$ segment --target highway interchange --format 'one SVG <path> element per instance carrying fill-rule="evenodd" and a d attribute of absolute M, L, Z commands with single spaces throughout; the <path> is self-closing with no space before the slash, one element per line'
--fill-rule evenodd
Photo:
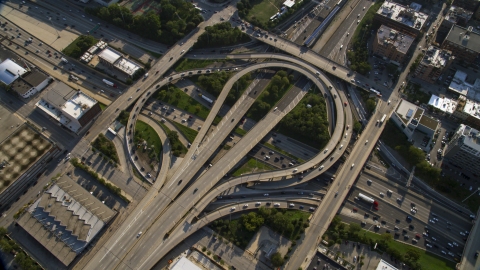
<path fill-rule="evenodd" d="M 353 126 L 350 105 L 344 106 L 347 97 L 323 72 L 329 73 L 345 82 L 363 87 L 374 85 L 373 81 L 349 70 L 339 54 L 323 56 L 274 34 L 255 36 L 252 30 L 246 31 L 256 39 L 289 54 L 262 53 L 219 56 L 234 59 L 274 59 L 278 62 L 266 62 L 247 66 L 240 70 L 227 82 L 184 159 L 172 169 L 171 165 L 168 140 L 163 142 L 162 165 L 155 182 L 133 212 L 114 234 L 88 262 L 84 269 L 150 269 L 177 244 L 209 222 L 229 214 L 233 211 L 250 210 L 258 202 L 278 202 L 280 208 L 292 208 L 289 204 L 294 202 L 296 206 L 304 205 L 307 212 L 314 208 L 311 226 L 306 230 L 306 234 L 317 236 L 322 235 L 346 198 L 351 206 L 367 207 L 353 198 L 358 190 L 381 201 L 381 212 L 393 213 L 397 211 L 413 216 L 414 229 L 409 229 L 410 241 L 426 224 L 430 230 L 429 238 L 437 236 L 438 253 L 445 249 L 445 243 L 453 241 L 461 245 L 451 249 L 456 253 L 461 252 L 463 237 L 458 234 L 440 235 L 439 230 L 448 216 L 457 215 L 448 209 L 430 209 L 431 204 L 411 197 L 406 191 L 398 188 L 398 192 L 402 192 L 401 203 L 397 203 L 395 189 L 375 181 L 367 186 L 364 174 L 356 181 L 383 128 L 370 121 L 357 141 L 327 193 L 314 193 L 294 190 L 270 193 L 272 200 L 251 194 L 243 198 L 233 197 L 222 201 L 217 198 L 229 188 L 245 183 L 275 182 L 276 188 L 288 188 L 315 179 L 339 160 L 346 148 L 339 145 L 348 145 L 352 134 L 346 130 L 346 125 Z M 211 131 L 212 124 L 234 82 L 243 75 L 254 70 L 277 67 L 290 69 L 301 73 L 319 88 L 326 97 L 329 116 L 335 119 L 330 142 L 316 156 L 302 164 L 280 170 L 245 175 L 235 178 L 223 179 L 225 175 L 264 138 L 287 113 L 295 107 L 309 89 L 310 83 L 302 89 L 288 92 L 284 98 L 219 160 L 210 166 L 209 160 L 222 141 L 229 136 L 242 117 L 248 110 L 260 93 L 251 93 L 248 89 L 235 105 L 224 116 L 221 122 Z M 229 18 L 232 14 L 230 8 L 211 15 L 209 19 L 199 25 L 198 30 L 190 34 L 169 49 L 161 48 L 164 57 L 153 63 L 151 70 L 159 74 L 139 81 L 127 89 L 109 90 L 116 98 L 90 129 L 72 153 L 82 153 L 81 148 L 90 143 L 118 115 L 119 111 L 133 104 L 133 108 L 142 108 L 153 93 L 160 87 L 185 76 L 181 73 L 162 78 L 163 74 L 191 48 L 206 26 L 215 24 L 222 18 Z M 305 268 L 314 257 L 315 247 L 320 241 L 315 237 L 308 237 L 295 251 L 287 265 L 287 269 Z M 384 114 L 389 114 L 398 102 L 397 93 L 405 77 L 404 73 L 393 88 L 378 87 L 383 94 L 371 119 L 379 119 Z M 46 53 L 45 45 L 35 42 L 25 48 L 23 44 L 29 35 L 25 33 L 13 39 L 11 47 L 18 45 L 21 52 L 28 50 L 30 54 Z M 393 220 L 394 214 L 382 214 L 381 231 L 398 225 L 400 231 L 408 224 L 403 220 Z M 125 142 L 130 152 L 133 147 L 129 143 L 138 114 L 132 113 L 126 128 Z M 471 229 L 467 219 L 450 227 L 453 233 Z M 88 19 L 74 9 L 68 17 L 83 22 Z M 378 223 L 365 217 L 360 209 L 351 220 L 367 219 L 367 225 Z M 88 70 L 80 67 L 78 74 L 84 81 L 89 81 Z M 59 59 L 53 57 L 46 61 L 39 59 L 49 65 L 60 66 Z M 438 216 L 438 224 L 428 224 L 433 210 Z M 201 54 L 197 58 L 209 59 L 220 58 L 216 54 Z M 409 213 L 412 201 L 419 208 L 416 214 Z M 143 48 L 154 48 L 153 43 L 141 40 Z M 213 213 L 203 213 L 210 206 L 219 205 Z M 389 189 L 395 190 L 392 196 L 379 196 Z M 91 26 L 81 26 L 81 33 L 97 24 L 91 20 Z M 101 84 L 100 79 L 94 76 L 92 85 Z M 322 51 L 336 51 L 327 44 Z M 124 39 L 125 35 L 112 35 L 112 38 Z M 297 172 L 303 172 L 303 179 L 297 179 Z M 353 13 L 362 8 L 359 3 Z M 139 231 L 143 232 L 142 237 L 136 237 Z M 337 35 L 333 40 L 345 38 Z M 133 159 L 131 151 L 127 158 Z M 66 8 L 56 7 L 64 12 Z"/>

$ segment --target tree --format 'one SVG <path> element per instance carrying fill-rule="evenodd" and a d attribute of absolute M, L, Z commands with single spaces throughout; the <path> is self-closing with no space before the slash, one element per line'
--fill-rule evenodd
<path fill-rule="evenodd" d="M 351 223 L 349 226 L 349 230 L 350 234 L 354 235 L 358 233 L 362 229 L 360 225 L 357 223 Z"/>
<path fill-rule="evenodd" d="M 420 250 L 411 248 L 407 250 L 404 256 L 406 261 L 413 263 L 417 262 L 421 255 Z"/>
<path fill-rule="evenodd" d="M 259 227 L 264 224 L 264 218 L 256 213 L 254 212 L 250 212 L 250 213 L 246 215 L 242 215 L 241 217 L 243 225 L 247 230 L 253 232 L 257 230 L 258 228 Z"/>
<path fill-rule="evenodd" d="M 367 99 L 366 103 L 366 107 L 368 112 L 371 113 L 375 110 L 376 104 L 374 100 L 375 99 L 368 98 L 370 99 Z"/>
<path fill-rule="evenodd" d="M 362 127 L 361 123 L 357 121 L 356 120 L 353 126 L 353 130 L 357 133 L 359 133 L 361 131 Z"/>
<path fill-rule="evenodd" d="M 425 158 L 425 153 L 420 149 L 412 145 L 411 145 L 408 150 L 409 157 L 411 165 L 412 164 L 417 164 L 424 160 Z"/>
<path fill-rule="evenodd" d="M 281 267 L 284 263 L 284 259 L 282 255 L 278 252 L 277 252 L 273 254 L 272 255 L 270 258 L 271 262 L 274 267 Z"/>
<path fill-rule="evenodd" d="M 381 237 L 382 241 L 386 244 L 392 241 L 393 238 L 391 234 L 389 233 L 385 233 L 381 235 Z"/>
<path fill-rule="evenodd" d="M 337 227 L 340 223 L 341 225 L 342 220 L 341 219 L 337 214 L 332 220 L 331 223 L 331 225 L 333 228 Z"/>

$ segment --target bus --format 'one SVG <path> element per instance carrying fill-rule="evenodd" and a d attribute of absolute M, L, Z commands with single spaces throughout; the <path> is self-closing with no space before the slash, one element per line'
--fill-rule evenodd
<path fill-rule="evenodd" d="M 380 92 L 373 88 L 370 88 L 370 91 L 375 94 L 379 97 L 382 97 L 382 94 Z"/>

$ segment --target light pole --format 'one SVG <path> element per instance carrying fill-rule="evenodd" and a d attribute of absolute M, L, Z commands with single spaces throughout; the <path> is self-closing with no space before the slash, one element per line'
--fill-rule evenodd
<path fill-rule="evenodd" d="M 49 21 L 51 22 L 52 28 L 54 28 L 57 33 L 57 38 L 61 38 L 60 37 L 58 30 L 55 28 L 51 19 L 53 18 L 51 17 L 49 17 Z"/>
<path fill-rule="evenodd" d="M 462 203 L 472 196 L 473 195 L 478 191 L 480 191 L 480 187 L 478 187 L 478 189 L 471 194 L 462 201 Z"/>

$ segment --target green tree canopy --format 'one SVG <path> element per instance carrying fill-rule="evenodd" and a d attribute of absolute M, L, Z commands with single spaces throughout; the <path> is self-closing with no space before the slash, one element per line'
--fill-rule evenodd
<path fill-rule="evenodd" d="M 250 213 L 246 215 L 242 215 L 241 217 L 244 227 L 249 231 L 256 231 L 264 222 L 264 220 L 262 216 L 257 214 L 254 212 L 250 212 Z"/>
<path fill-rule="evenodd" d="M 273 254 L 272 254 L 270 259 L 273 266 L 275 267 L 279 267 L 283 265 L 284 263 L 284 259 L 282 255 L 278 252 L 277 252 Z"/>

